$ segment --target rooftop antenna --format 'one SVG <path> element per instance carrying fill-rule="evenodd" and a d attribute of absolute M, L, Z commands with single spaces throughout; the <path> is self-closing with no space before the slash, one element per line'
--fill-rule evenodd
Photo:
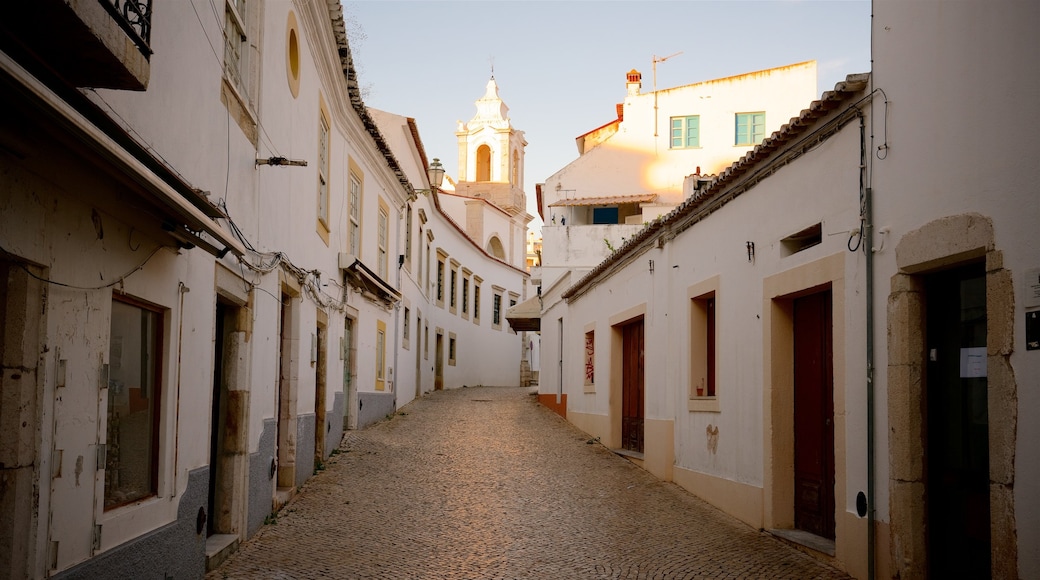
<path fill-rule="evenodd" d="M 669 56 L 659 57 L 653 54 L 652 61 L 653 91 L 654 91 L 654 136 L 658 137 L 658 117 L 657 113 L 658 109 L 658 102 L 656 82 L 656 67 L 658 62 L 663 62 L 676 56 L 681 55 L 684 51 L 680 51 Z"/>
<path fill-rule="evenodd" d="M 494 80 L 494 56 L 489 56 L 489 62 L 491 75 L 491 79 Z"/>

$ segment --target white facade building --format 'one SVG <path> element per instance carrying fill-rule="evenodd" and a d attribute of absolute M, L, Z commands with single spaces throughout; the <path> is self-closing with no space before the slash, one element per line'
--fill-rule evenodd
<path fill-rule="evenodd" d="M 642 75 L 634 70 L 626 74 L 627 96 L 617 108 L 617 119 L 576 138 L 579 157 L 549 177 L 538 188 L 544 247 L 543 278 L 547 286 L 569 271 L 587 272 L 642 229 L 643 225 L 670 211 L 686 197 L 683 187 L 685 177 L 696 172 L 706 177 L 716 174 L 776 130 L 816 96 L 816 61 L 811 61 L 666 89 L 642 91 Z"/>
<path fill-rule="evenodd" d="M 525 272 L 487 254 L 467 240 L 430 198 L 415 195 L 426 161 L 418 141 L 398 153 L 360 98 L 339 2 L 230 1 L 197 13 L 189 2 L 158 3 L 156 11 L 122 22 L 102 4 L 45 1 L 12 8 L 0 24 L 0 234 L 0 401 L 0 578 L 200 577 L 285 503 L 339 444 L 343 428 L 378 421 L 421 392 L 433 389 L 441 364 L 441 386 L 518 385 L 522 344 L 502 319 L 511 301 L 522 299 Z M 439 301 L 428 265 L 445 266 Z M 457 271 L 458 296 L 454 309 L 445 286 Z"/>
<path fill-rule="evenodd" d="M 429 168 L 414 119 L 371 109 L 372 115 L 395 155 L 400 161 L 404 174 L 424 194 L 416 195 L 408 205 L 401 226 L 404 239 L 413 241 L 400 257 L 403 298 L 400 311 L 401 346 L 397 368 L 397 407 L 433 389 L 480 385 L 515 386 L 520 385 L 521 337 L 510 331 L 503 316 L 510 303 L 522 300 L 527 273 L 489 253 L 484 238 L 473 239 L 443 208 L 444 199 L 459 197 L 429 184 L 427 176 Z M 489 222 L 503 212 L 485 200 L 476 200 Z"/>
<path fill-rule="evenodd" d="M 873 74 L 853 75 L 707 184 L 673 211 L 643 230 L 585 276 L 570 274 L 543 288 L 541 398 L 582 429 L 659 476 L 685 488 L 756 528 L 763 528 L 859 578 L 993 577 L 1028 578 L 1040 575 L 1038 400 L 1030 378 L 1040 376 L 1040 257 L 1031 236 L 1040 215 L 1034 184 L 1039 180 L 1037 121 L 1026 121 L 1022 139 L 1008 140 L 1005 130 L 1040 92 L 1040 80 L 1020 72 L 1040 54 L 1040 43 L 1028 24 L 1040 18 L 1037 5 L 1019 2 L 938 4 L 879 2 L 873 17 Z"/>

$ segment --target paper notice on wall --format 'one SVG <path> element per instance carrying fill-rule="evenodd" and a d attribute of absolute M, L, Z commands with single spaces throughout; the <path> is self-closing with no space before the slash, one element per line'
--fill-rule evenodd
<path fill-rule="evenodd" d="M 1034 269 L 1026 270 L 1024 274 L 1024 289 L 1022 301 L 1024 306 L 1028 308 L 1040 306 L 1040 268 Z"/>
<path fill-rule="evenodd" d="M 960 378 L 979 378 L 987 376 L 987 370 L 986 347 L 971 347 L 960 349 Z"/>

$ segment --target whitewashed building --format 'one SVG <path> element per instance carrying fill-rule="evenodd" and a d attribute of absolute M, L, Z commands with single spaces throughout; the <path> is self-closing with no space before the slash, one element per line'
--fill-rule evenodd
<path fill-rule="evenodd" d="M 360 97 L 339 2 L 229 0 L 202 11 L 188 2 L 68 3 L 50 0 L 13 6 L 0 27 L 0 297 L 0 578 L 199 577 L 256 530 L 316 471 L 340 441 L 343 429 L 380 419 L 435 383 L 434 360 L 444 360 L 443 386 L 519 384 L 521 342 L 493 312 L 522 297 L 525 272 L 474 247 L 412 183 L 430 189 L 418 169 L 427 165 L 417 138 L 400 162 Z M 473 316 L 468 320 L 418 287 L 417 255 L 443 250 L 446 282 L 457 261 L 461 291 L 471 282 Z M 425 328 L 443 329 L 443 357 L 434 358 Z M 475 364 L 453 365 L 448 356 L 457 338 L 455 357 Z M 423 349 L 419 349 L 419 311 L 423 311 Z M 437 229 L 419 226 L 422 212 Z"/>
<path fill-rule="evenodd" d="M 1028 24 L 1040 18 L 1037 6 L 1021 2 L 948 4 L 880 2 L 873 15 L 874 68 L 870 75 L 852 75 L 708 183 L 690 175 L 687 201 L 628 241 L 585 276 L 571 275 L 543 288 L 541 397 L 581 428 L 665 480 L 673 481 L 754 527 L 763 528 L 859 578 L 989 577 L 1028 578 L 1040 575 L 1040 478 L 1035 379 L 1040 373 L 1040 257 L 1032 233 L 1039 218 L 1036 120 L 1015 121 L 1040 92 L 1037 76 L 1020 74 L 1040 53 L 1040 43 Z M 1023 126 L 1022 139 L 1008 141 L 1005 128 Z"/>
<path fill-rule="evenodd" d="M 683 187 L 685 177 L 696 172 L 706 177 L 716 174 L 772 133 L 817 96 L 817 62 L 811 61 L 665 89 L 644 91 L 642 74 L 632 69 L 626 76 L 627 93 L 623 102 L 617 105 L 617 118 L 576 138 L 579 157 L 549 177 L 537 189 L 540 216 L 543 220 L 543 282 L 549 286 L 570 270 L 583 275 L 642 229 L 643 225 L 675 208 L 686 197 Z"/>
<path fill-rule="evenodd" d="M 419 192 L 408 205 L 401 225 L 405 248 L 398 261 L 403 296 L 400 308 L 400 342 L 396 397 L 398 407 L 430 390 L 468 386 L 519 386 L 522 354 L 521 337 L 509 329 L 504 316 L 509 305 L 523 299 L 528 275 L 525 271 L 492 252 L 503 247 L 493 240 L 514 236 L 503 211 L 487 200 L 463 197 L 428 182 L 429 167 L 414 119 L 371 109 L 373 116 L 408 178 Z M 484 231 L 480 224 L 499 222 L 500 230 L 489 227 L 485 237 L 474 237 L 444 209 L 446 199 L 464 199 L 463 214 L 472 232 Z"/>

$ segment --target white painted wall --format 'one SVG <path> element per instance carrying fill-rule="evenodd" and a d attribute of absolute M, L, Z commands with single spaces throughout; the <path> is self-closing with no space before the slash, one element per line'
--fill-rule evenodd
<path fill-rule="evenodd" d="M 560 199 L 583 198 L 658 193 L 664 201 L 674 205 L 681 201 L 683 179 L 699 166 L 704 174 L 719 172 L 753 147 L 734 145 L 734 113 L 764 111 L 766 115 L 766 137 L 797 114 L 817 96 L 815 60 L 802 63 L 657 91 L 656 96 L 645 78 L 642 93 L 625 96 L 624 115 L 616 134 L 545 179 L 543 190 L 543 215 L 553 212 L 549 206 Z M 700 148 L 670 149 L 670 117 L 700 115 Z"/>
<path fill-rule="evenodd" d="M 503 227 L 506 236 L 512 224 L 507 214 L 483 201 L 484 240 L 473 240 L 464 233 L 465 223 L 448 216 L 465 216 L 465 204 L 470 198 L 449 193 L 439 193 L 439 207 L 429 194 L 419 194 L 413 203 L 412 238 L 413 242 L 412 259 L 401 270 L 403 293 L 408 302 L 411 333 L 408 349 L 400 351 L 397 371 L 397 400 L 399 407 L 415 398 L 417 348 L 421 353 L 419 367 L 421 393 L 434 389 L 437 328 L 442 329 L 444 345 L 444 388 L 481 385 L 500 386 L 518 386 L 520 379 L 521 342 L 519 336 L 510 331 L 504 318 L 511 291 L 522 298 L 527 274 L 488 255 L 483 249 L 487 238 Z M 430 189 L 423 166 L 405 116 L 373 110 L 373 115 L 415 189 Z M 504 289 L 501 328 L 492 328 L 493 285 Z M 445 253 L 444 298 L 442 306 L 436 299 L 437 249 Z M 462 308 L 463 270 L 471 271 L 468 312 L 464 314 Z M 450 307 L 450 283 L 453 261 L 457 262 L 456 308 L 453 313 Z M 474 279 L 482 278 L 479 322 L 474 322 Z M 452 366 L 448 361 L 449 340 L 453 333 L 456 340 L 456 362 Z M 435 238 L 430 242 L 432 266 L 426 261 L 425 248 L 429 231 Z M 407 224 L 402 220 L 400 240 L 403 245 Z M 420 232 L 420 209 L 428 217 Z M 421 313 L 424 327 L 417 327 L 417 316 Z M 427 325 L 429 329 L 429 346 L 425 342 Z M 421 252 L 423 264 L 420 272 L 419 256 Z M 431 286 L 425 289 L 428 274 Z"/>
<path fill-rule="evenodd" d="M 1026 312 L 1036 310 L 1023 306 L 1028 271 L 1040 267 L 1036 234 L 1040 213 L 1035 184 L 1040 182 L 1040 165 L 1035 160 L 1040 141 L 1036 118 L 1030 113 L 1040 98 L 1040 77 L 1029 72 L 1040 55 L 1040 40 L 1032 25 L 1040 19 L 1040 6 L 1030 2 L 1005 1 L 996 3 L 964 2 L 958 4 L 875 2 L 873 33 L 874 85 L 887 95 L 887 124 L 874 124 L 875 146 L 888 145 L 880 154 L 886 158 L 875 162 L 874 180 L 876 224 L 891 231 L 886 237 L 887 248 L 893 248 L 905 233 L 944 216 L 975 212 L 992 218 L 997 247 L 1014 281 L 1014 349 L 1009 359 L 1018 383 L 1017 446 L 1015 450 L 1015 513 L 1019 555 L 1018 574 L 1022 578 L 1040 577 L 1040 500 L 1035 492 L 1040 486 L 1040 442 L 1040 393 L 1035 387 L 1040 371 L 1040 352 L 1024 349 Z M 877 255 L 879 271 L 889 273 L 895 270 L 895 253 L 887 250 Z M 876 291 L 881 297 L 888 293 L 887 275 L 880 275 Z M 878 120 L 885 105 L 878 99 L 874 105 Z M 889 363 L 883 350 L 877 363 L 881 369 Z M 927 60 L 906 57 L 926 53 Z M 887 440 L 879 440 L 879 449 L 887 449 Z M 879 392 L 887 392 L 884 381 Z"/>

